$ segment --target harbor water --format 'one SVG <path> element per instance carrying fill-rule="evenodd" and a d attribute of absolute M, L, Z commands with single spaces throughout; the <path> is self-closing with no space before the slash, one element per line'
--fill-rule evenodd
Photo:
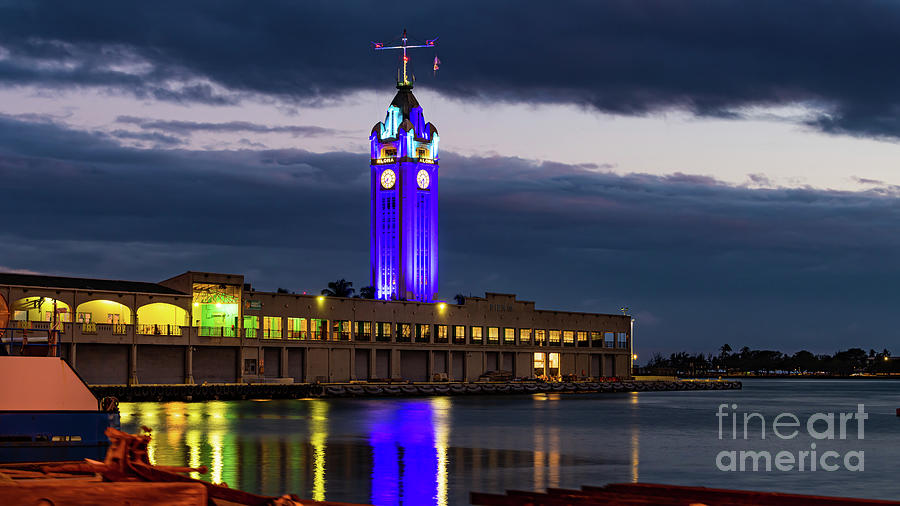
<path fill-rule="evenodd" d="M 122 429 L 137 433 L 142 425 L 152 428 L 151 457 L 156 464 L 206 466 L 211 470 L 205 478 L 252 492 L 274 495 L 289 492 L 313 499 L 378 504 L 468 504 L 469 491 L 496 492 L 627 482 L 643 482 L 889 499 L 900 499 L 900 480 L 895 479 L 900 456 L 900 419 L 894 412 L 900 405 L 900 380 L 791 380 L 745 379 L 743 390 L 656 392 L 616 394 L 553 394 L 375 399 L 324 399 L 142 403 L 121 404 Z M 766 472 L 763 451 L 773 456 Z M 742 459 L 740 450 L 757 452 Z M 744 414 L 749 416 L 744 439 Z"/>

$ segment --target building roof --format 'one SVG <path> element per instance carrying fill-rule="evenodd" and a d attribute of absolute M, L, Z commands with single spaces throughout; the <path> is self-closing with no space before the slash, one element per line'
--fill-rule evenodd
<path fill-rule="evenodd" d="M 398 91 L 390 105 L 396 107 L 401 110 L 403 117 L 408 119 L 410 117 L 410 113 L 412 109 L 420 106 L 412 91 L 412 86 L 408 86 L 398 85 Z"/>
<path fill-rule="evenodd" d="M 185 293 L 154 283 L 130 281 L 64 277 L 10 273 L 0 273 L 0 285 L 10 285 L 49 288 L 59 288 L 104 291 L 150 293 L 178 295 L 185 295 Z"/>

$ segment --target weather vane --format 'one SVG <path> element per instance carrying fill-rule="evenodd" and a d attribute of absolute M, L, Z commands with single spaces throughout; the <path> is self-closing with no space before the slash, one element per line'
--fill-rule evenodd
<path fill-rule="evenodd" d="M 378 51 L 382 50 L 403 49 L 402 60 L 402 81 L 398 80 L 399 85 L 407 86 L 411 85 L 407 71 L 407 66 L 409 59 L 407 52 L 408 49 L 419 48 L 434 48 L 437 39 L 426 40 L 424 44 L 414 45 L 409 45 L 407 32 L 404 28 L 401 38 L 401 45 L 388 46 L 384 43 L 376 42 L 371 42 L 374 50 Z M 433 69 L 436 73 L 439 67 L 440 61 L 435 54 Z"/>

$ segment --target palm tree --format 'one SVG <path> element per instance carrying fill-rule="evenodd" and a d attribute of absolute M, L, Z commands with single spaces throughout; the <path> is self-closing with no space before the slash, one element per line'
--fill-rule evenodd
<path fill-rule="evenodd" d="M 342 278 L 338 280 L 328 283 L 328 288 L 322 290 L 321 293 L 323 295 L 337 297 L 351 297 L 356 290 L 352 287 L 353 283 Z"/>
<path fill-rule="evenodd" d="M 365 286 L 367 287 L 362 287 L 359 291 L 358 297 L 364 299 L 375 299 L 375 288 L 372 286 Z"/>
<path fill-rule="evenodd" d="M 457 305 L 463 305 L 465 302 L 466 298 L 463 294 L 459 293 L 453 297 Z"/>

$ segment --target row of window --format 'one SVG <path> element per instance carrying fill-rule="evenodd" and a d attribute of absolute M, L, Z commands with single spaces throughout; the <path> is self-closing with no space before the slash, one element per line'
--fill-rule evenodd
<path fill-rule="evenodd" d="M 513 344 L 551 346 L 626 348 L 628 335 L 624 332 L 607 332 L 542 329 L 473 326 L 469 327 L 462 325 L 422 324 L 360 321 L 315 319 L 287 317 L 287 330 L 282 329 L 282 317 L 263 316 L 261 329 L 259 323 L 260 317 L 253 315 L 244 315 L 245 338 L 316 340 L 351 341 L 351 336 L 358 341 L 368 341 L 391 342 L 395 336 L 398 343 L 432 343 L 479 344 Z M 355 326 L 351 335 L 351 324 Z"/>

